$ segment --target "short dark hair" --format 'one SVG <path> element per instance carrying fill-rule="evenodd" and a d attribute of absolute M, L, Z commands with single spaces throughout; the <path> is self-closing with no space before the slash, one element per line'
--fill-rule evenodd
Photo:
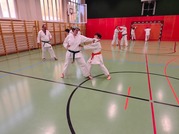
<path fill-rule="evenodd" d="M 102 37 L 103 36 L 99 33 L 95 33 L 96 36 L 101 39 Z"/>
<path fill-rule="evenodd" d="M 45 27 L 43 26 L 47 24 L 44 24 L 43 24 L 42 27 L 43 28 Z"/>
<path fill-rule="evenodd" d="M 65 29 L 65 32 L 69 33 L 71 31 L 69 29 Z"/>
<path fill-rule="evenodd" d="M 80 29 L 76 26 L 74 26 L 73 28 L 72 26 L 72 31 L 77 30 L 78 30 Z"/>

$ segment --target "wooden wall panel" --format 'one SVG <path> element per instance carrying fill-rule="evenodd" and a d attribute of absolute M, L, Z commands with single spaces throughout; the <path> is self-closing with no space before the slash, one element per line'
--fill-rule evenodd
<path fill-rule="evenodd" d="M 52 45 L 59 44 L 61 44 L 64 40 L 66 36 L 65 31 L 65 29 L 78 24 L 64 23 L 56 22 L 52 22 L 32 21 L 24 21 L 17 20 L 19 21 L 13 20 L 0 20 L 0 55 L 5 55 L 13 53 L 18 53 L 22 51 L 29 51 L 33 49 L 36 49 L 42 47 L 37 45 L 37 38 L 38 32 L 42 27 L 43 23 L 47 25 L 47 29 L 51 32 L 52 36 L 52 42 L 51 40 Z M 81 24 L 80 27 L 84 33 L 85 29 L 86 31 L 85 25 L 86 24 Z"/>

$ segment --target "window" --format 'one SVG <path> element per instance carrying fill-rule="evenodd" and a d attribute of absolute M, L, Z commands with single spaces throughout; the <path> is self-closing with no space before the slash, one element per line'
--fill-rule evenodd
<path fill-rule="evenodd" d="M 16 18 L 16 13 L 14 0 L 0 0 L 0 18 Z"/>
<path fill-rule="evenodd" d="M 147 16 L 146 15 L 148 16 L 149 15 L 155 15 L 156 4 L 156 0 L 145 0 L 147 1 L 143 1 L 142 6 L 142 10 L 141 15 Z"/>
<path fill-rule="evenodd" d="M 81 4 L 79 7 L 79 22 L 83 23 L 87 23 L 87 5 L 85 4 Z"/>
<path fill-rule="evenodd" d="M 42 19 L 48 21 L 63 21 L 62 16 L 62 0 L 40 0 L 41 8 L 42 15 Z"/>
<path fill-rule="evenodd" d="M 69 21 L 72 23 L 86 23 L 87 21 L 87 5 L 85 4 L 79 4 L 82 2 L 79 0 L 70 0 L 72 1 L 68 2 L 68 11 Z"/>

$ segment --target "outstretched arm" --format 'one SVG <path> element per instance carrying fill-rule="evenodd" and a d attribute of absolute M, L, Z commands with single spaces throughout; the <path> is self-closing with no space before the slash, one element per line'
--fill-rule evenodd
<path fill-rule="evenodd" d="M 81 37 L 81 43 L 89 42 L 93 42 L 94 39 L 93 38 L 89 38 L 82 35 L 80 35 Z"/>
<path fill-rule="evenodd" d="M 94 49 L 98 48 L 98 47 L 97 43 L 90 43 L 92 44 L 86 45 L 85 44 L 84 49 Z"/>

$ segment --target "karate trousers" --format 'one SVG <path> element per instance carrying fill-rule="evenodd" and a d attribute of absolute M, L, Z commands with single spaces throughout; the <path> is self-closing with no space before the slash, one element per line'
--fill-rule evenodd
<path fill-rule="evenodd" d="M 104 63 L 96 64 L 92 64 L 88 62 L 87 64 L 88 68 L 88 69 L 91 73 L 91 69 L 92 65 L 99 65 L 99 66 L 105 75 L 108 76 L 109 75 L 109 71 L 108 70 L 105 66 Z"/>
<path fill-rule="evenodd" d="M 90 74 L 86 63 L 83 57 L 77 57 L 79 58 L 75 58 L 75 60 L 79 66 L 81 70 L 84 77 L 88 77 Z M 73 58 L 67 57 L 66 57 L 64 66 L 62 74 L 63 73 L 65 75 L 67 75 L 70 64 L 72 64 L 73 60 Z"/>
<path fill-rule="evenodd" d="M 51 57 L 51 58 L 55 58 L 56 57 L 53 49 L 52 46 L 50 47 L 42 47 L 42 59 L 44 59 L 46 55 L 46 51 L 48 51 Z"/>
<path fill-rule="evenodd" d="M 117 46 L 118 44 L 118 35 L 113 35 L 113 39 L 111 43 L 111 45 L 114 45 L 115 41 Z"/>
<path fill-rule="evenodd" d="M 126 47 L 127 45 L 128 47 L 127 35 L 122 35 L 121 42 L 120 41 L 120 46 L 123 46 L 125 42 Z"/>

